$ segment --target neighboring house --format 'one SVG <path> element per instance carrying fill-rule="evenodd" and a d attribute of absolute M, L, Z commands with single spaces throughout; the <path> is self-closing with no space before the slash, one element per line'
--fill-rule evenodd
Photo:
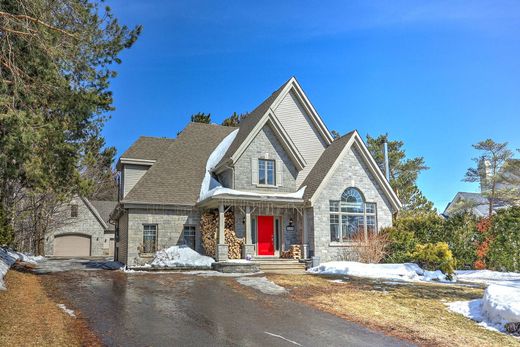
<path fill-rule="evenodd" d="M 60 216 L 60 225 L 56 227 L 46 235 L 45 242 L 45 255 L 50 256 L 65 256 L 69 257 L 98 256 L 112 256 L 115 248 L 115 226 L 109 223 L 109 217 L 111 213 L 117 205 L 117 201 L 101 201 L 89 200 L 85 198 L 76 197 L 68 204 L 63 207 Z"/>
<path fill-rule="evenodd" d="M 400 202 L 356 131 L 334 140 L 295 78 L 291 78 L 242 120 L 237 128 L 191 122 L 175 139 L 141 137 L 120 157 L 117 167 L 120 174 L 120 202 L 112 217 L 116 222 L 116 259 L 132 267 L 150 261 L 155 251 L 173 245 L 186 243 L 199 252 L 203 252 L 200 234 L 200 215 L 206 211 L 219 211 L 217 261 L 227 260 L 227 246 L 224 239 L 224 213 L 231 210 L 235 215 L 235 234 L 246 239 L 242 256 L 276 257 L 291 245 L 298 244 L 303 247 L 305 257 L 318 256 L 324 261 L 339 259 L 352 246 L 351 237 L 358 232 L 367 233 L 392 225 L 392 216 L 401 207 Z"/>
<path fill-rule="evenodd" d="M 458 192 L 452 200 L 446 207 L 442 215 L 447 218 L 453 215 L 464 211 L 468 211 L 476 216 L 481 217 L 489 216 L 489 202 L 483 193 L 484 191 L 481 183 L 481 193 L 465 192 Z M 513 172 L 517 167 L 518 159 L 510 159 L 515 164 L 510 166 L 513 169 L 505 171 L 505 176 L 508 177 L 509 182 L 497 184 L 496 190 L 504 190 L 508 191 L 512 194 L 516 194 L 520 197 L 520 178 L 517 172 Z M 501 209 L 510 207 L 514 203 L 497 200 L 495 200 L 493 206 L 493 212 L 496 212 Z M 485 179 L 490 175 L 488 167 L 490 166 L 484 163 L 480 163 L 484 167 L 481 179 Z"/>

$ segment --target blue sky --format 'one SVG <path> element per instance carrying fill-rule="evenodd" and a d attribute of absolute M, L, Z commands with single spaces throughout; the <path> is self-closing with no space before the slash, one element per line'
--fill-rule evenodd
<path fill-rule="evenodd" d="M 250 111 L 291 76 L 296 76 L 328 127 L 343 134 L 356 128 L 363 137 L 389 132 L 390 138 L 404 141 L 408 156 L 424 156 L 429 169 L 420 176 L 419 186 L 441 212 L 457 191 L 476 191 L 479 187 L 460 181 L 476 153 L 470 145 L 486 138 L 509 142 L 512 148 L 520 148 L 520 2 L 516 1 L 327 1 L 284 1 L 108 1 L 121 22 L 130 26 L 142 23 L 144 31 L 134 47 L 122 54 L 123 64 L 117 67 L 120 75 L 112 82 L 116 109 L 103 130 L 108 145 L 115 146 L 120 154 L 141 135 L 172 137 L 184 127 L 193 113 L 209 111 L 217 124 L 235 111 L 239 113 Z"/>

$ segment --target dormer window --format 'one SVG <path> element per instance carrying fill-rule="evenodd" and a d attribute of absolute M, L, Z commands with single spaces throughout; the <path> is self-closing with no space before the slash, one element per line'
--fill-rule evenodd
<path fill-rule="evenodd" d="M 276 178 L 276 169 L 275 160 L 259 159 L 258 162 L 258 183 L 262 185 L 270 185 L 274 186 L 276 183 L 275 176 Z"/>

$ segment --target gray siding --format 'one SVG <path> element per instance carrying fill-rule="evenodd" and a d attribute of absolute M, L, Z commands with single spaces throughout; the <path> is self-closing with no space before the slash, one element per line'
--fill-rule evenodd
<path fill-rule="evenodd" d="M 377 205 L 377 224 L 378 228 L 387 227 L 392 225 L 392 207 L 381 187 L 376 183 L 375 179 L 362 158 L 359 154 L 357 148 L 353 146 L 345 155 L 323 189 L 318 194 L 318 196 L 313 206 L 314 214 L 314 233 L 312 238 L 314 239 L 314 255 L 320 256 L 322 262 L 326 261 L 339 260 L 342 253 L 349 249 L 346 245 L 339 246 L 330 243 L 330 225 L 329 200 L 339 200 L 344 190 L 349 187 L 353 186 L 361 190 L 364 195 L 367 202 L 375 202 Z"/>
<path fill-rule="evenodd" d="M 150 166 L 127 164 L 125 164 L 123 168 L 123 197 L 125 197 L 142 177 L 146 173 Z"/>
<path fill-rule="evenodd" d="M 80 198 L 74 198 L 71 203 L 63 206 L 57 219 L 60 220 L 60 224 L 46 235 L 45 242 L 45 255 L 53 255 L 54 251 L 54 240 L 56 236 L 68 234 L 78 234 L 91 236 L 91 256 L 100 256 L 104 255 L 103 245 L 104 237 L 104 229 L 98 220 Z M 78 205 L 78 217 L 70 217 L 71 204 Z"/>
<path fill-rule="evenodd" d="M 218 179 L 219 181 L 224 187 L 233 189 L 233 173 L 232 169 L 228 169 L 219 174 Z"/>
<path fill-rule="evenodd" d="M 200 239 L 200 215 L 198 210 L 182 210 L 156 209 L 150 208 L 148 209 L 129 209 L 128 216 L 128 249 L 127 264 L 129 267 L 142 265 L 147 262 L 151 262 L 153 257 L 144 256 L 139 253 L 139 249 L 143 242 L 143 224 L 156 224 L 158 241 L 157 244 L 158 249 L 164 249 L 174 245 L 183 244 L 184 242 L 182 231 L 185 225 L 192 225 L 196 227 L 196 250 L 202 254 L 202 249 Z"/>
<path fill-rule="evenodd" d="M 296 182 L 297 170 L 278 140 L 270 126 L 266 125 L 253 140 L 235 164 L 234 188 L 238 190 L 243 190 L 263 192 L 293 192 L 297 190 Z M 253 184 L 253 180 L 252 159 L 266 158 L 266 154 L 269 159 L 276 159 L 276 169 L 278 173 L 281 170 L 282 179 L 281 186 L 273 187 L 263 187 Z M 253 168 L 256 173 L 258 168 Z"/>
<path fill-rule="evenodd" d="M 308 115 L 302 107 L 292 91 L 285 96 L 283 100 L 278 106 L 274 112 L 277 117 L 304 158 L 307 164 L 299 173 L 296 180 L 296 185 L 299 186 L 303 181 L 325 149 L 326 145 Z"/>

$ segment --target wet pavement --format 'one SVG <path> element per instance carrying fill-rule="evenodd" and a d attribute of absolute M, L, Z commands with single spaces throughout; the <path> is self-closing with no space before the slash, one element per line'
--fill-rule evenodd
<path fill-rule="evenodd" d="M 268 295 L 249 287 L 242 286 L 235 278 L 227 277 L 188 275 L 177 273 L 127 273 L 120 271 L 80 271 L 76 270 L 42 275 L 43 282 L 54 299 L 79 313 L 80 319 L 85 319 L 104 344 L 111 346 L 405 346 L 407 343 L 367 329 L 332 315 L 292 301 L 285 295 Z"/>

